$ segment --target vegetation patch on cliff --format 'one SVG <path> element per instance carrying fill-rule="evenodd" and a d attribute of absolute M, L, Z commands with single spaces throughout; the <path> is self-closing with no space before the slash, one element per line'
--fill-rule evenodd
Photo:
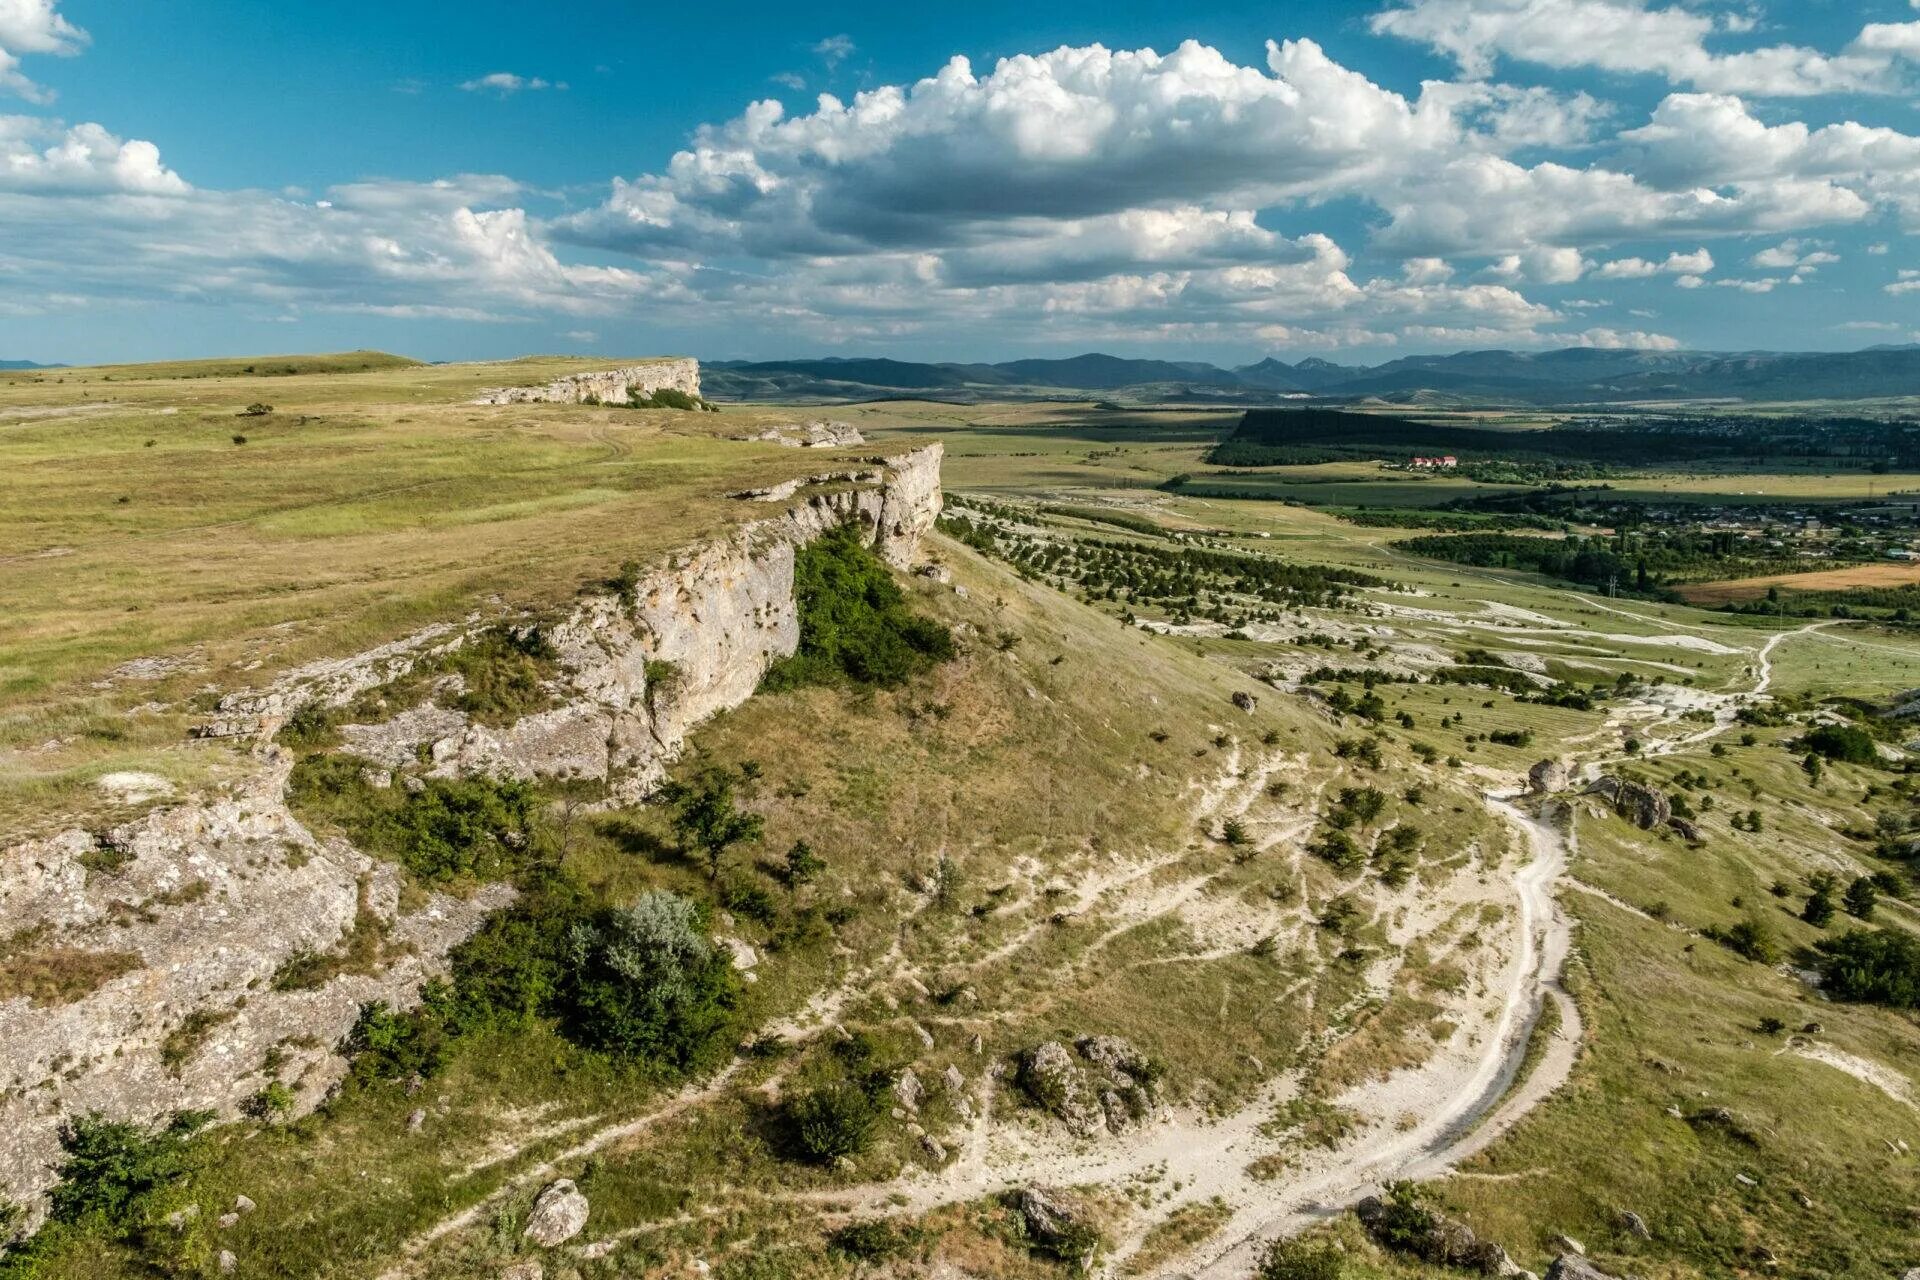
<path fill-rule="evenodd" d="M 856 529 L 841 528 L 801 548 L 796 554 L 795 593 L 802 634 L 797 652 L 769 669 L 762 688 L 778 691 L 816 684 L 845 683 L 893 687 L 955 655 L 953 637 L 945 625 L 914 613 L 888 567 L 861 540 Z"/>

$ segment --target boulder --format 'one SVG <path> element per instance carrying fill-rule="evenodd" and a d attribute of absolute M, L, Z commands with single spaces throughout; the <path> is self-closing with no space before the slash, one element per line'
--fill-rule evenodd
<path fill-rule="evenodd" d="M 1692 821 L 1678 817 L 1669 817 L 1666 824 L 1684 839 L 1693 844 L 1703 843 L 1706 838 L 1705 833 Z"/>
<path fill-rule="evenodd" d="M 1076 1047 L 1081 1056 L 1095 1065 L 1138 1079 L 1145 1079 L 1151 1071 L 1148 1059 L 1125 1039 L 1106 1035 L 1087 1036 L 1077 1042 Z"/>
<path fill-rule="evenodd" d="M 1090 1089 L 1084 1072 L 1064 1045 L 1056 1041 L 1046 1041 L 1025 1055 L 1020 1064 L 1019 1084 L 1035 1101 L 1062 1121 L 1071 1131 L 1082 1136 L 1090 1136 L 1104 1128 L 1105 1118 L 1096 1094 Z"/>
<path fill-rule="evenodd" d="M 1570 783 L 1569 771 L 1564 763 L 1555 759 L 1542 759 L 1528 771 L 1529 789 L 1536 794 L 1551 794 L 1564 791 Z"/>
<path fill-rule="evenodd" d="M 1670 802 L 1662 791 L 1636 783 L 1627 783 L 1622 789 L 1615 808 L 1642 829 L 1650 830 L 1669 822 L 1672 817 Z"/>
<path fill-rule="evenodd" d="M 917 1111 L 924 1092 L 922 1084 L 915 1072 L 909 1067 L 903 1071 L 894 1086 L 895 1095 L 901 1104 L 910 1111 Z"/>
<path fill-rule="evenodd" d="M 533 1203 L 523 1235 L 538 1245 L 551 1248 L 571 1239 L 583 1229 L 589 1213 L 589 1200 L 570 1179 L 560 1179 L 543 1190 Z"/>
<path fill-rule="evenodd" d="M 1085 1204 L 1072 1194 L 1058 1189 L 1030 1184 L 1013 1195 L 1013 1206 L 1024 1222 L 1029 1238 L 1037 1244 L 1059 1256 L 1077 1256 L 1084 1264 L 1098 1238 L 1090 1211 Z"/>
<path fill-rule="evenodd" d="M 1616 1280 L 1611 1275 L 1600 1270 L 1585 1257 L 1574 1253 L 1564 1253 L 1555 1259 L 1546 1272 L 1544 1280 Z"/>
<path fill-rule="evenodd" d="M 1237 709 L 1252 715 L 1257 709 L 1257 699 L 1253 694 L 1242 691 L 1237 691 L 1232 694 L 1232 703 Z"/>
<path fill-rule="evenodd" d="M 1622 1210 L 1618 1215 L 1619 1226 L 1630 1235 L 1642 1240 L 1651 1240 L 1653 1236 L 1650 1228 L 1643 1218 L 1635 1212 Z"/>

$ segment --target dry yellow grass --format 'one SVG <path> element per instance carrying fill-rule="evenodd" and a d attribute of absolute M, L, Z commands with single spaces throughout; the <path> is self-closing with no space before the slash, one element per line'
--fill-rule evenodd
<path fill-rule="evenodd" d="M 1824 591 L 1905 586 L 1920 583 L 1920 562 L 1886 561 L 1792 574 L 1778 574 L 1748 578 L 1689 584 L 1676 589 L 1690 603 L 1706 606 L 1757 599 L 1765 595 L 1770 587 L 1799 591 Z"/>
<path fill-rule="evenodd" d="M 466 403 L 485 387 L 530 383 L 609 363 L 557 360 L 263 376 L 238 370 L 383 363 L 355 356 L 39 372 L 0 378 L 0 610 L 0 828 L 17 829 L 24 812 L 73 801 L 88 779 L 109 767 L 146 769 L 189 784 L 218 763 L 179 747 L 189 698 L 258 684 L 303 661 L 352 653 L 498 597 L 515 605 L 560 605 L 587 584 L 767 513 L 726 495 L 834 466 L 832 458 L 743 439 L 787 415 L 751 409 L 721 414 L 563 405 L 479 407 Z M 273 406 L 271 414 L 244 415 L 257 402 Z"/>

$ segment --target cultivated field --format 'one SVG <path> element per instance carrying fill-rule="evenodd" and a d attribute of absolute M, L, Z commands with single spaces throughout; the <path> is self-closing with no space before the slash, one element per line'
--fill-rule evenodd
<path fill-rule="evenodd" d="M 1733 580 L 1687 584 L 1677 590 L 1691 602 L 1705 606 L 1762 598 L 1771 587 L 1794 591 L 1825 591 L 1864 587 L 1898 587 L 1920 583 L 1920 565 L 1912 562 L 1885 562 L 1792 574 L 1779 574 Z"/>

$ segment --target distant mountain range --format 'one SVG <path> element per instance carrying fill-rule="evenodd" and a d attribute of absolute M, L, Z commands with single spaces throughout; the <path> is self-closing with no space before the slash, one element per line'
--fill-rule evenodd
<path fill-rule="evenodd" d="M 18 360 L 0 360 L 0 370 L 11 371 L 31 370 L 61 367 L 65 366 L 46 365 L 30 361 Z"/>
<path fill-rule="evenodd" d="M 1012 398 L 1046 398 L 1078 393 L 1148 403 L 1264 403 L 1303 397 L 1333 400 L 1384 399 L 1397 402 L 1495 401 L 1562 404 L 1635 400 L 1728 398 L 1746 400 L 1848 399 L 1920 395 L 1920 346 L 1884 346 L 1844 353 L 1722 353 L 1574 348 L 1537 353 L 1494 350 L 1402 358 L 1374 366 L 1344 366 L 1313 357 L 1292 365 L 1273 358 L 1231 369 L 1200 362 L 1129 359 L 1095 353 L 1060 359 L 1025 359 L 996 363 L 920 363 L 881 358 L 831 358 L 757 362 L 703 362 L 703 386 L 713 398 L 740 400 L 861 400 L 910 397 L 968 402 Z"/>

